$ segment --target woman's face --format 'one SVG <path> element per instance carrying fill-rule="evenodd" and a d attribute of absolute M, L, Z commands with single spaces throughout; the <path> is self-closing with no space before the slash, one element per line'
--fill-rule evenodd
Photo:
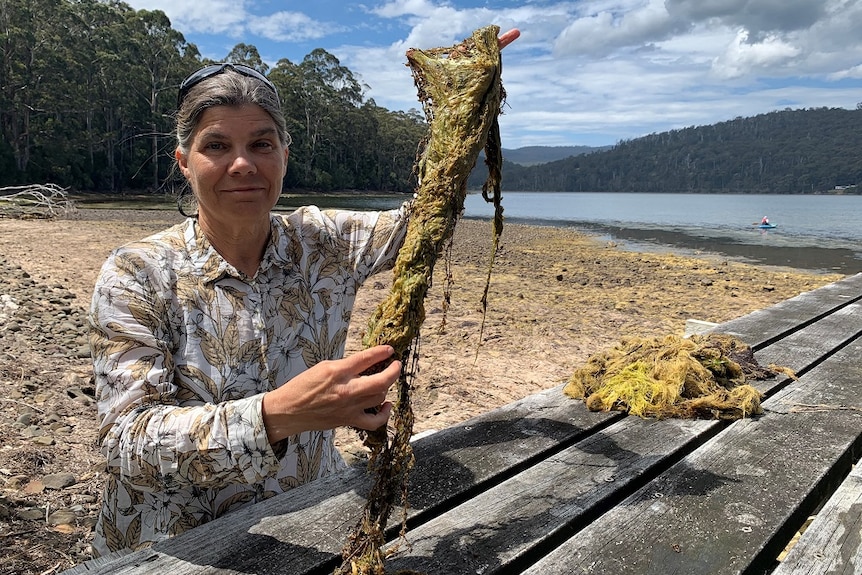
<path fill-rule="evenodd" d="M 237 107 L 219 106 L 206 109 L 201 116 L 192 138 L 187 155 L 177 149 L 176 156 L 180 169 L 189 182 L 198 202 L 199 219 L 210 226 L 221 226 L 226 229 L 245 224 L 262 224 L 268 227 L 268 214 L 277 202 L 282 189 L 282 181 L 286 172 L 288 149 L 280 143 L 276 125 L 268 113 L 257 105 L 250 104 Z"/>

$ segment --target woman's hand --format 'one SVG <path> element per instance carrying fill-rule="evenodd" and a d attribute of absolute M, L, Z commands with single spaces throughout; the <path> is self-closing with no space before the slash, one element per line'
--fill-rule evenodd
<path fill-rule="evenodd" d="M 262 404 L 263 418 L 269 441 L 273 443 L 300 432 L 330 429 L 341 426 L 350 426 L 367 430 L 377 429 L 387 423 L 393 404 L 385 400 L 389 387 L 398 380 L 401 369 L 401 361 L 394 361 L 381 372 L 370 375 L 359 375 L 370 368 L 391 358 L 394 352 L 392 346 L 376 346 L 342 359 L 321 362 L 272 391 L 265 393 Z M 367 408 L 380 408 L 367 412 Z"/>

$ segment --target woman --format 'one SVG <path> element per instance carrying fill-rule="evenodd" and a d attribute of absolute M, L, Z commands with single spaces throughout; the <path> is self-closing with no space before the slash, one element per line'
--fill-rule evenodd
<path fill-rule="evenodd" d="M 406 229 L 406 208 L 381 213 L 325 212 L 310 206 L 285 216 L 271 213 L 281 191 L 289 154 L 289 139 L 276 88 L 254 69 L 223 63 L 201 69 L 181 83 L 178 100 L 176 161 L 196 200 L 197 214 L 176 226 L 113 252 L 102 268 L 91 303 L 90 336 L 96 380 L 101 447 L 107 458 L 107 479 L 93 545 L 94 556 L 125 548 L 139 548 L 189 529 L 245 505 L 272 496 L 345 467 L 333 443 L 332 430 L 340 425 L 372 430 L 385 424 L 392 409 L 385 395 L 402 368 L 397 360 L 375 375 L 360 375 L 367 369 L 392 357 L 392 347 L 381 345 L 342 359 L 351 311 L 357 290 L 370 275 L 392 266 Z M 515 30 L 500 37 L 503 46 L 518 36 Z"/>

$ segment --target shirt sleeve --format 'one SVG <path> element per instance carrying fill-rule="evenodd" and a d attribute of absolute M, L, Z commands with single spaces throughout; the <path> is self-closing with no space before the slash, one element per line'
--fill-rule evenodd
<path fill-rule="evenodd" d="M 346 247 L 348 261 L 353 268 L 356 278 L 361 282 L 375 274 L 392 268 L 406 235 L 412 201 L 407 201 L 399 209 L 377 212 L 363 212 L 332 210 L 326 210 L 314 213 L 312 217 L 321 219 L 323 227 L 330 230 L 337 242 Z"/>
<path fill-rule="evenodd" d="M 173 351 L 178 341 L 177 327 L 172 328 L 172 308 L 165 294 L 170 292 L 166 263 L 129 250 L 115 252 L 104 265 L 97 281 L 90 312 L 90 339 L 96 384 L 100 444 L 111 471 L 143 489 L 164 490 L 176 486 L 216 487 L 235 482 L 256 483 L 277 472 L 279 461 L 268 441 L 261 413 L 262 394 L 216 403 L 193 397 L 175 383 Z"/>

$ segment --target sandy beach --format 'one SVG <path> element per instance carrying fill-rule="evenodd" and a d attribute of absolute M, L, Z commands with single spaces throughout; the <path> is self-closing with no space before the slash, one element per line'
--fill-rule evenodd
<path fill-rule="evenodd" d="M 483 320 L 481 301 L 491 253 L 491 224 L 466 220 L 459 224 L 448 261 L 438 263 L 432 290 L 426 302 L 427 317 L 420 343 L 420 358 L 413 396 L 417 433 L 449 426 L 537 391 L 559 385 L 591 355 L 630 335 L 651 336 L 682 334 L 688 318 L 720 323 L 840 279 L 839 274 L 823 275 L 783 268 L 752 266 L 707 253 L 682 256 L 631 252 L 568 229 L 507 225 L 494 265 L 482 340 L 479 333 Z M 181 219 L 174 212 L 151 210 L 80 210 L 73 218 L 53 220 L 0 220 L 0 356 L 0 564 L 0 572 L 25 575 L 57 573 L 89 558 L 89 542 L 102 487 L 101 461 L 96 444 L 96 419 L 85 331 L 86 310 L 98 269 L 112 248 L 165 228 Z M 356 351 L 365 321 L 390 287 L 391 275 L 384 273 L 368 282 L 358 295 L 347 351 Z M 339 430 L 339 447 L 350 461 L 361 460 L 365 454 L 351 430 Z M 451 277 L 451 305 L 444 311 L 447 268 Z"/>

